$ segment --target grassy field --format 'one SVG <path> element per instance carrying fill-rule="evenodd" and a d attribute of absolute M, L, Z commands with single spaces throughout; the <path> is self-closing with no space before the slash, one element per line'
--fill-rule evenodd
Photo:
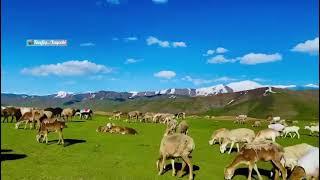
<path fill-rule="evenodd" d="M 49 145 L 38 143 L 35 141 L 36 130 L 26 130 L 22 129 L 16 130 L 13 123 L 1 123 L 1 178 L 6 179 L 73 179 L 77 180 L 82 179 L 113 179 L 118 180 L 169 179 L 178 179 L 171 176 L 171 170 L 165 172 L 162 176 L 158 176 L 155 163 L 159 155 L 159 144 L 165 129 L 163 124 L 128 123 L 121 121 L 111 121 L 117 124 L 135 128 L 140 134 L 132 136 L 96 133 L 96 127 L 110 122 L 106 116 L 95 116 L 93 120 L 72 122 L 68 123 L 68 128 L 64 129 L 65 146 L 60 145 L 56 145 L 58 135 L 55 133 L 49 133 Z M 194 139 L 196 146 L 193 156 L 194 174 L 196 179 L 204 180 L 209 179 L 223 179 L 223 175 L 224 167 L 231 162 L 236 153 L 229 154 L 220 154 L 218 145 L 209 146 L 208 141 L 211 135 L 214 130 L 223 127 L 229 128 L 246 127 L 251 127 L 251 124 L 241 125 L 236 125 L 231 121 L 199 118 L 197 119 L 186 119 L 190 126 L 189 135 Z M 296 144 L 304 142 L 318 147 L 319 142 L 319 138 L 308 136 L 308 132 L 302 128 L 304 124 L 300 121 L 299 126 L 303 129 L 300 131 L 301 139 L 280 138 L 276 141 L 284 146 Z M 242 168 L 236 172 L 234 179 L 246 179 L 247 170 Z M 266 170 L 270 170 L 272 166 L 268 163 L 259 163 L 258 168 Z M 268 172 L 261 170 L 260 174 L 268 174 Z M 188 179 L 187 174 L 182 179 Z M 262 128 L 255 128 L 256 132 Z M 166 164 L 170 164 L 168 160 Z"/>

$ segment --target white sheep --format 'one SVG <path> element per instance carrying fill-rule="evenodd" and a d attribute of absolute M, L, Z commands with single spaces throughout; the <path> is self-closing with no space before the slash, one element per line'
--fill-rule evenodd
<path fill-rule="evenodd" d="M 211 135 L 211 140 L 209 142 L 210 145 L 216 144 L 215 143 L 217 140 L 221 146 L 222 141 L 226 136 L 229 131 L 228 129 L 224 128 L 220 128 L 213 132 L 212 137 Z"/>
<path fill-rule="evenodd" d="M 303 167 L 307 176 L 307 177 L 311 178 L 318 179 L 319 175 L 319 149 L 318 147 L 314 147 L 310 150 L 303 156 L 299 159 L 297 165 Z"/>
<path fill-rule="evenodd" d="M 291 138 L 294 138 L 297 134 L 297 136 L 299 140 L 300 136 L 299 132 L 298 132 L 300 128 L 297 126 L 291 126 L 289 127 L 285 127 L 282 132 L 283 133 L 282 136 L 285 137 L 289 134 Z M 293 135 L 291 134 L 292 132 L 293 134 Z"/>
<path fill-rule="evenodd" d="M 268 128 L 273 129 L 279 132 L 280 132 L 286 127 L 283 125 L 278 123 L 276 124 L 270 124 L 269 123 Z"/>
<path fill-rule="evenodd" d="M 310 135 L 313 135 L 314 132 L 319 133 L 319 125 L 315 126 L 305 126 L 304 129 L 306 129 L 310 131 Z"/>
<path fill-rule="evenodd" d="M 270 128 L 262 130 L 257 133 L 255 138 L 254 141 L 273 140 L 271 141 L 275 142 L 276 137 L 280 136 L 280 133 L 277 131 L 273 129 L 268 129 Z"/>
<path fill-rule="evenodd" d="M 239 129 L 235 129 L 231 130 L 227 133 L 225 138 L 224 138 L 222 143 L 220 147 L 220 152 L 223 153 L 224 153 L 228 144 L 231 143 L 231 145 L 228 154 L 230 154 L 235 143 L 238 151 L 238 153 L 240 149 L 239 147 L 239 143 L 241 143 L 252 142 L 255 136 L 255 134 L 253 130 L 245 128 L 237 128 Z"/>
<path fill-rule="evenodd" d="M 298 160 L 310 150 L 315 147 L 308 144 L 304 143 L 301 144 L 298 144 L 290 146 L 284 147 L 284 161 L 281 162 L 284 167 L 289 167 L 292 171 L 293 169 L 297 164 Z"/>

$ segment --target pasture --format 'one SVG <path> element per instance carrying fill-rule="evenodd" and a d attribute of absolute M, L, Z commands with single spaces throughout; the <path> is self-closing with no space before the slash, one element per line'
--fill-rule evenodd
<path fill-rule="evenodd" d="M 1 178 L 6 179 L 83 179 L 111 179 L 118 180 L 169 179 L 179 179 L 171 176 L 171 170 L 166 171 L 163 175 L 159 176 L 156 167 L 156 160 L 159 156 L 159 145 L 165 130 L 165 124 L 141 123 L 128 123 L 121 120 L 110 120 L 105 116 L 95 115 L 92 120 L 83 121 L 78 119 L 67 123 L 68 127 L 63 130 L 65 145 L 57 145 L 58 134 L 54 133 L 49 133 L 49 145 L 36 142 L 35 136 L 37 131 L 35 130 L 14 129 L 14 123 L 1 123 L 1 167 L 2 169 Z M 221 120 L 201 118 L 186 118 L 189 125 L 189 135 L 194 139 L 196 146 L 192 156 L 192 160 L 195 179 L 223 179 L 224 167 L 228 165 L 233 159 L 236 153 L 228 154 L 220 154 L 219 145 L 209 146 L 208 142 L 213 131 L 223 127 L 231 129 L 242 127 L 247 127 L 256 131 L 267 127 L 266 122 L 259 128 L 252 128 L 249 123 L 243 125 L 235 124 L 230 120 Z M 105 134 L 96 132 L 96 128 L 108 122 L 112 122 L 119 125 L 135 128 L 139 134 L 131 136 L 129 135 Z M 318 148 L 319 138 L 309 136 L 307 131 L 302 128 L 307 122 L 299 121 L 301 139 L 281 138 L 277 138 L 277 142 L 282 145 L 286 146 L 305 142 Z M 233 179 L 246 179 L 247 173 L 247 166 L 240 166 L 246 168 L 237 170 Z M 270 175 L 268 171 L 262 171 L 271 169 L 271 164 L 267 163 L 259 163 L 258 166 L 262 175 Z M 179 169 L 180 161 L 176 161 L 177 170 Z M 181 179 L 188 179 L 187 174 Z M 167 161 L 168 166 L 171 161 Z"/>

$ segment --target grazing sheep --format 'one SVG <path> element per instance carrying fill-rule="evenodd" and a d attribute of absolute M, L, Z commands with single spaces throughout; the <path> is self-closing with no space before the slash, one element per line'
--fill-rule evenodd
<path fill-rule="evenodd" d="M 33 109 L 34 111 L 34 108 L 28 107 L 20 107 L 21 115 L 23 115 L 27 112 L 32 112 Z"/>
<path fill-rule="evenodd" d="M 156 113 L 150 112 L 146 112 L 141 120 L 141 122 L 153 122 L 153 118 Z"/>
<path fill-rule="evenodd" d="M 312 136 L 315 131 L 319 136 L 319 125 L 315 126 L 306 126 L 303 128 L 310 131 L 310 135 Z"/>
<path fill-rule="evenodd" d="M 227 133 L 225 138 L 224 138 L 222 143 L 220 147 L 220 152 L 223 153 L 224 153 L 228 144 L 231 143 L 231 145 L 228 154 L 230 154 L 234 144 L 236 144 L 238 152 L 239 152 L 239 143 L 252 142 L 255 136 L 255 134 L 253 130 L 245 128 L 237 128 L 239 129 L 235 129 L 231 130 Z"/>
<path fill-rule="evenodd" d="M 53 118 L 54 117 L 52 112 L 50 111 L 45 111 L 44 109 L 43 114 L 46 115 L 47 118 Z"/>
<path fill-rule="evenodd" d="M 229 131 L 228 129 L 224 128 L 219 128 L 221 129 L 217 129 L 216 132 L 215 130 L 211 136 L 211 140 L 209 142 L 210 146 L 211 145 L 215 144 L 216 139 L 219 143 L 220 146 L 224 137 L 225 138 L 227 134 Z"/>
<path fill-rule="evenodd" d="M 182 158 L 183 161 L 181 170 L 178 174 L 179 177 L 181 177 L 183 173 L 183 171 L 186 165 L 187 164 L 189 168 L 189 180 L 193 180 L 193 169 L 192 164 L 190 159 L 192 151 L 195 149 L 195 144 L 193 140 L 190 136 L 184 134 L 176 133 L 171 135 L 165 136 L 163 137 L 160 144 L 160 156 L 156 162 L 157 168 L 159 172 L 158 174 L 161 175 L 163 172 L 164 167 L 165 169 L 165 159 L 169 159 L 173 160 L 171 161 L 173 169 L 172 175 L 175 176 L 174 159 L 177 158 Z"/>
<path fill-rule="evenodd" d="M 130 120 L 134 119 L 138 120 L 141 115 L 142 117 L 142 113 L 138 111 L 132 111 L 128 113 L 128 119 Z"/>
<path fill-rule="evenodd" d="M 276 124 L 270 124 L 269 123 L 268 128 L 273 129 L 279 132 L 280 132 L 286 127 L 283 125 L 278 123 Z"/>
<path fill-rule="evenodd" d="M 253 125 L 251 126 L 254 127 L 260 127 L 261 126 L 261 122 L 259 121 L 255 121 Z"/>
<path fill-rule="evenodd" d="M 280 135 L 281 134 L 277 131 L 272 129 L 267 128 L 269 129 L 266 129 L 262 130 L 257 133 L 255 138 L 254 141 L 272 140 L 274 143 L 277 136 L 278 138 Z"/>
<path fill-rule="evenodd" d="M 188 130 L 189 126 L 185 120 L 184 120 L 180 122 L 177 127 L 177 133 L 187 134 L 186 135 L 188 134 Z"/>
<path fill-rule="evenodd" d="M 75 114 L 75 109 L 70 108 L 66 108 L 62 110 L 64 111 L 61 112 L 61 117 L 62 115 L 63 119 L 68 121 L 68 117 L 69 119 L 69 116 L 71 121 Z"/>
<path fill-rule="evenodd" d="M 244 124 L 246 119 L 247 119 L 247 115 L 242 115 L 244 114 L 236 116 L 236 120 L 234 121 L 235 123 Z"/>
<path fill-rule="evenodd" d="M 252 169 L 254 169 L 258 175 L 259 179 L 263 179 L 262 178 L 258 170 L 257 163 L 259 161 L 272 161 L 272 165 L 276 167 L 276 175 L 279 169 L 280 170 L 282 175 L 283 179 L 286 179 L 287 174 L 286 169 L 282 166 L 280 162 L 283 156 L 283 150 L 280 145 L 271 142 L 265 141 L 260 141 L 258 142 L 245 144 L 241 149 L 241 151 L 237 154 L 235 158 L 230 165 L 227 166 L 224 172 L 224 175 L 225 179 L 229 180 L 233 177 L 235 169 L 235 168 L 241 164 L 247 164 L 249 169 L 248 180 L 251 180 Z"/>
<path fill-rule="evenodd" d="M 113 114 L 113 118 L 116 119 L 120 119 L 121 117 L 122 112 L 118 111 L 114 111 Z"/>
<path fill-rule="evenodd" d="M 51 116 L 54 117 L 61 117 L 61 112 L 62 114 L 63 109 L 58 107 L 54 108 L 50 108 L 52 107 L 44 109 L 44 111 L 51 111 L 53 115 Z"/>
<path fill-rule="evenodd" d="M 60 121 L 56 121 L 58 120 L 55 121 L 51 123 L 41 123 L 38 133 L 36 136 L 37 143 L 38 141 L 39 143 L 42 136 L 43 136 L 42 142 L 46 141 L 46 144 L 48 144 L 48 133 L 51 132 L 57 132 L 59 135 L 59 139 L 57 144 L 61 144 L 60 143 L 64 144 L 64 141 L 62 131 L 64 127 L 65 129 L 65 123 Z"/>
<path fill-rule="evenodd" d="M 311 179 L 318 179 L 319 177 L 319 149 L 318 147 L 314 147 L 310 150 L 303 156 L 299 159 L 297 165 L 303 168 L 304 168 L 305 172 L 307 177 Z"/>
<path fill-rule="evenodd" d="M 2 114 L 4 118 L 2 122 L 5 122 L 7 119 L 7 123 L 9 121 L 8 119 L 10 115 L 11 117 L 11 122 L 12 124 L 14 117 L 16 120 L 16 122 L 21 118 L 22 114 L 21 115 L 21 110 L 18 108 L 12 107 L 8 107 L 2 110 Z"/>
<path fill-rule="evenodd" d="M 284 161 L 282 161 L 282 164 L 286 167 L 290 168 L 291 171 L 297 164 L 298 160 L 299 159 L 304 155 L 310 150 L 315 147 L 305 143 L 301 143 L 303 144 L 298 144 L 290 146 L 284 147 Z"/>
<path fill-rule="evenodd" d="M 176 120 L 171 120 L 167 123 L 167 127 L 165 132 L 164 135 L 165 136 L 172 134 L 176 132 L 176 130 L 178 123 Z"/>
<path fill-rule="evenodd" d="M 297 126 L 291 126 L 289 127 L 285 127 L 282 132 L 283 133 L 282 135 L 284 138 L 289 134 L 291 138 L 294 138 L 297 134 L 297 136 L 299 140 L 300 136 L 299 132 L 298 132 L 300 128 Z M 295 135 L 290 134 L 292 133 Z"/>

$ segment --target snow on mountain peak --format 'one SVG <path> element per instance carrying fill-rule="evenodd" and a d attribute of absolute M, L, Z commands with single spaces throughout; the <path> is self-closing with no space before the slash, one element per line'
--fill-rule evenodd
<path fill-rule="evenodd" d="M 72 94 L 72 92 L 70 92 L 60 91 L 56 93 L 58 94 L 54 97 L 59 98 L 64 98 L 68 96 L 70 94 Z"/>
<path fill-rule="evenodd" d="M 246 81 L 233 82 L 226 85 L 231 88 L 234 91 L 232 92 L 237 92 L 246 90 L 250 90 L 263 87 L 266 87 L 262 85 L 253 81 L 248 80 L 244 80 Z"/>
<path fill-rule="evenodd" d="M 229 92 L 223 84 L 219 84 L 214 86 L 201 88 L 196 89 L 196 95 L 199 96 L 203 96 L 214 95 L 222 93 L 227 93 Z"/>
<path fill-rule="evenodd" d="M 305 87 L 318 88 L 319 88 L 319 85 L 313 84 L 308 84 L 306 85 L 305 86 Z"/>

